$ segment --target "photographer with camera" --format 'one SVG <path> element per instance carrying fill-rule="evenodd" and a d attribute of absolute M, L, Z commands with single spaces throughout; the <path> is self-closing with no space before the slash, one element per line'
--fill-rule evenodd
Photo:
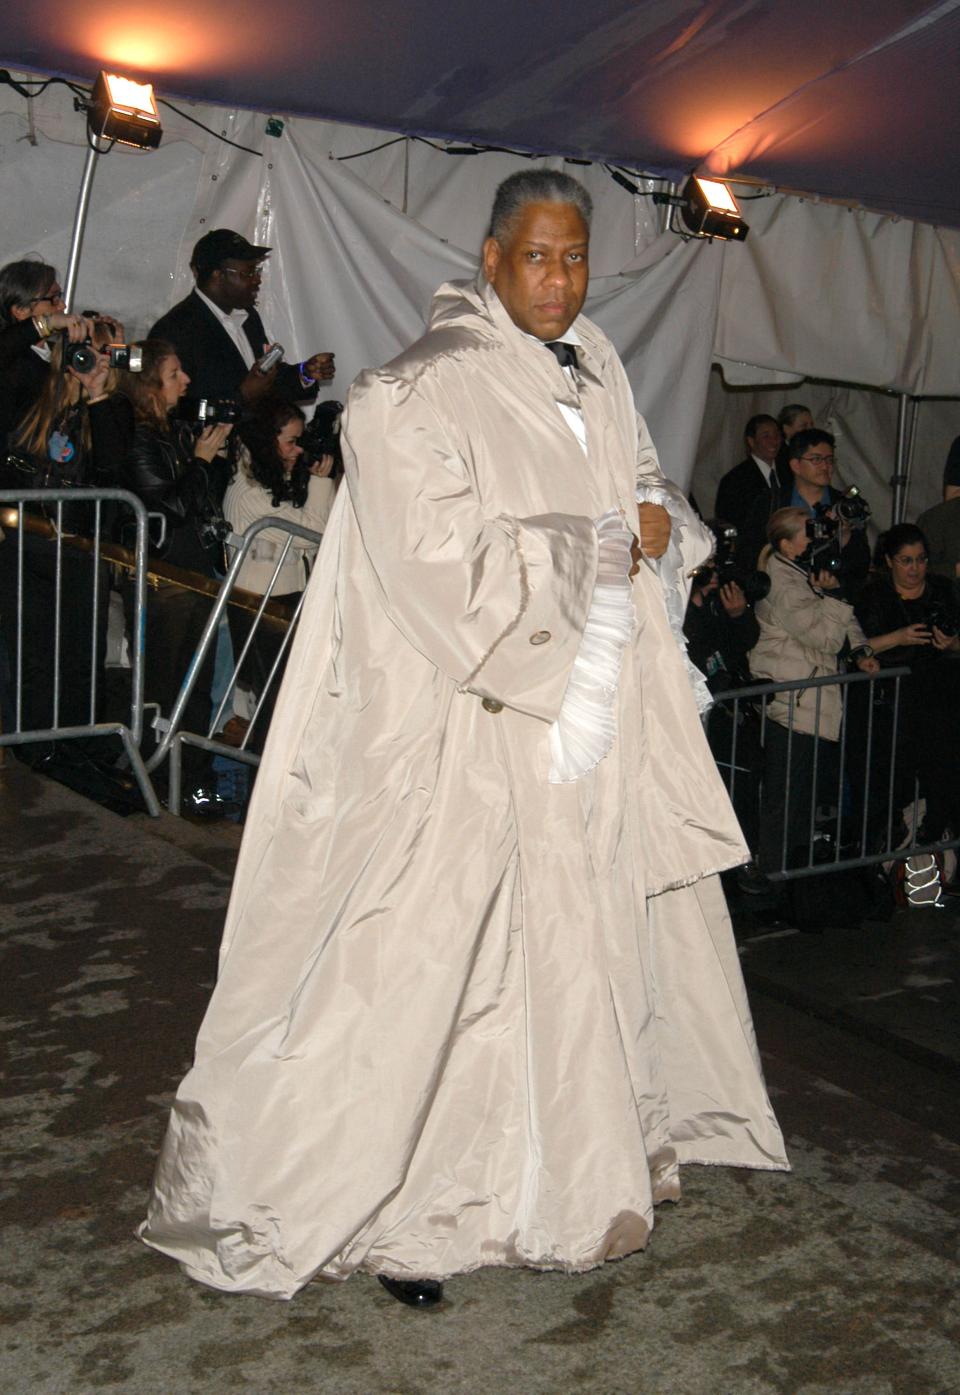
<path fill-rule="evenodd" d="M 854 596 L 869 574 L 870 552 L 864 528 L 871 511 L 856 489 L 836 490 L 831 483 L 835 460 L 835 438 L 831 433 L 815 428 L 795 432 L 786 445 L 789 475 L 779 482 L 770 503 L 760 500 L 754 506 L 743 531 L 739 555 L 742 566 L 755 566 L 766 539 L 769 517 L 780 508 L 795 507 L 805 510 L 818 530 L 819 540 L 825 543 L 821 554 L 830 557 L 830 568 L 838 576 L 846 596 Z"/>
<path fill-rule="evenodd" d="M 332 379 L 335 372 L 333 353 L 316 352 L 297 365 L 283 362 L 283 350 L 269 341 L 256 305 L 264 263 L 272 248 L 254 245 L 230 229 L 215 229 L 200 237 L 193 250 L 190 263 L 196 280 L 195 290 L 158 320 L 149 336 L 172 343 L 192 384 L 192 392 L 201 399 L 231 399 L 240 403 L 244 415 L 254 410 L 258 402 L 277 397 L 289 402 L 308 403 L 315 401 L 320 383 Z M 221 497 L 228 478 L 215 481 Z"/>
<path fill-rule="evenodd" d="M 234 476 L 224 496 L 224 513 L 234 533 L 241 534 L 254 522 L 267 516 L 286 520 L 323 534 L 337 489 L 331 476 L 335 459 L 331 451 L 318 455 L 305 448 L 305 416 L 295 404 L 269 398 L 237 429 L 242 440 Z M 288 538 L 290 545 L 270 598 L 294 610 L 305 587 L 317 546 L 281 531 L 267 529 L 258 533 L 242 566 L 236 584 L 262 597 L 270 584 Z M 260 700 L 280 648 L 283 635 L 260 624 L 240 675 Z M 235 657 L 239 657 L 249 635 L 253 617 L 250 613 L 231 606 L 228 613 Z M 279 669 L 258 719 L 252 749 L 262 749 L 282 675 Z"/>
<path fill-rule="evenodd" d="M 759 640 L 759 626 L 752 606 L 768 586 L 766 575 L 742 576 L 733 564 L 736 530 L 719 523 L 710 524 L 718 541 L 714 557 L 694 573 L 683 628 L 690 660 L 704 674 L 710 692 L 714 695 L 748 685 L 751 680 L 746 656 Z M 705 730 L 711 751 L 729 790 L 731 758 L 735 759 L 736 770 L 732 795 L 735 810 L 747 843 L 755 847 L 758 815 L 758 770 L 762 759 L 754 713 L 741 705 L 735 729 L 732 709 L 716 702 L 706 715 Z"/>
<path fill-rule="evenodd" d="M 804 507 L 788 507 L 773 513 L 768 525 L 768 544 L 760 558 L 770 580 L 770 594 L 755 607 L 761 635 L 748 658 L 755 681 L 776 683 L 827 676 L 838 673 L 840 650 L 847 650 L 860 672 L 874 673 L 880 670 L 850 604 L 839 598 L 840 586 L 836 573 L 828 568 L 810 569 L 817 564 L 809 534 L 810 516 Z M 787 867 L 806 862 L 815 769 L 817 787 L 825 793 L 837 789 L 836 759 L 842 707 L 839 689 L 831 685 L 772 695 L 766 709 L 763 804 L 759 840 L 759 864 L 766 873 L 781 867 L 785 818 Z"/>
<path fill-rule="evenodd" d="M 214 579 L 223 565 L 222 538 L 228 530 L 210 486 L 210 472 L 233 430 L 231 422 L 193 423 L 171 419 L 191 383 L 172 344 L 150 338 L 138 346 L 142 356 L 142 371 L 121 373 L 120 390 L 130 402 L 135 430 L 125 464 L 125 485 L 143 501 L 149 511 L 162 513 L 166 523 L 166 540 L 151 553 L 176 567 Z M 147 597 L 145 701 L 158 703 L 164 716 L 169 716 L 213 604 L 212 597 L 177 582 L 160 581 Z M 218 817 L 228 812 L 213 787 L 210 753 L 185 745 L 182 758 L 188 789 L 185 811 L 201 817 Z M 204 732 L 209 724 L 214 656 L 212 646 L 195 684 L 184 715 L 185 729 Z"/>
<path fill-rule="evenodd" d="M 65 312 L 62 292 L 55 269 L 39 259 L 23 259 L 0 268 L 0 448 L 6 449 L 7 439 L 39 397 L 50 373 L 51 337 L 61 333 L 71 341 L 83 341 L 93 328 L 82 316 Z"/>
<path fill-rule="evenodd" d="M 912 675 L 902 681 L 899 708 L 895 808 L 900 808 L 912 801 L 915 772 L 926 807 L 922 841 L 938 842 L 947 828 L 960 833 L 960 733 L 956 714 L 960 711 L 960 616 L 949 579 L 929 572 L 929 542 L 919 526 L 903 522 L 882 534 L 877 547 L 878 573 L 863 590 L 855 606 L 858 619 L 883 668 L 909 665 Z M 874 711 L 876 760 L 887 766 L 872 778 L 884 797 L 884 819 L 892 732 L 892 694 L 883 694 L 884 706 Z"/>

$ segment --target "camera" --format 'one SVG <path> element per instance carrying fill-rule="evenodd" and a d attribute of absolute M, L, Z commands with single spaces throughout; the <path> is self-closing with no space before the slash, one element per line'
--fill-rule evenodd
<path fill-rule="evenodd" d="M 853 528 L 864 528 L 871 515 L 871 510 L 856 486 L 851 486 L 838 497 L 832 506 L 839 521 Z"/>
<path fill-rule="evenodd" d="M 229 538 L 232 531 L 230 525 L 221 515 L 211 515 L 198 522 L 197 530 L 202 546 L 208 548 L 224 542 Z"/>
<path fill-rule="evenodd" d="M 317 404 L 312 418 L 305 428 L 300 441 L 303 451 L 302 458 L 308 466 L 318 461 L 326 454 L 333 456 L 334 464 L 331 474 L 336 475 L 342 467 L 342 457 L 340 445 L 340 417 L 343 410 L 343 404 L 336 400 L 330 399 Z"/>
<path fill-rule="evenodd" d="M 282 360 L 284 351 L 283 346 L 278 343 L 274 343 L 265 353 L 256 365 L 259 372 L 265 375 L 278 363 Z"/>
<path fill-rule="evenodd" d="M 948 602 L 940 599 L 934 599 L 928 605 L 924 619 L 924 623 L 931 629 L 935 628 L 948 638 L 952 638 L 960 634 L 960 617 L 955 607 Z"/>
<path fill-rule="evenodd" d="M 715 537 L 714 561 L 698 568 L 693 577 L 694 584 L 703 589 L 710 585 L 716 575 L 719 588 L 729 583 L 735 583 L 740 587 L 749 605 L 753 605 L 766 597 L 770 589 L 770 579 L 765 573 L 755 570 L 749 571 L 742 568 L 737 561 L 738 531 L 734 525 L 715 520 L 707 523 Z"/>
<path fill-rule="evenodd" d="M 819 511 L 805 525 L 808 542 L 807 548 L 797 561 L 803 565 L 812 577 L 823 571 L 835 575 L 841 571 L 841 546 L 840 525 L 838 521 Z"/>
<path fill-rule="evenodd" d="M 203 427 L 220 423 L 235 423 L 241 419 L 241 406 L 235 399 L 214 399 L 191 397 L 183 397 L 177 405 L 176 414 L 179 419 Z"/>
<path fill-rule="evenodd" d="M 64 371 L 72 367 L 77 373 L 87 374 L 97 367 L 101 354 L 108 355 L 110 367 L 136 373 L 142 370 L 142 351 L 140 346 L 121 343 L 112 343 L 104 345 L 101 350 L 95 349 L 89 337 L 81 342 L 66 341 L 63 348 L 62 363 Z"/>

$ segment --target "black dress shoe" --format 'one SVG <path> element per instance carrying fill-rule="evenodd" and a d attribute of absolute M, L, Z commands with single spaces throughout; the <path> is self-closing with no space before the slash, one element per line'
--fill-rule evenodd
<path fill-rule="evenodd" d="M 443 1299 L 443 1283 L 430 1280 L 400 1280 L 378 1275 L 378 1280 L 391 1296 L 400 1302 L 412 1307 L 423 1308 L 435 1306 Z"/>

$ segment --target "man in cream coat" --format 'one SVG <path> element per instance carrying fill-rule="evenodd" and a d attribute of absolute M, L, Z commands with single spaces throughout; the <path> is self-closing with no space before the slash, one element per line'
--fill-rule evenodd
<path fill-rule="evenodd" d="M 375 1273 L 394 1296 L 417 1307 L 438 1303 L 444 1278 L 488 1264 L 582 1271 L 646 1246 L 656 1202 L 678 1198 L 681 1163 L 786 1169 L 782 1139 L 765 1092 L 733 939 L 716 873 L 748 857 L 704 739 L 679 635 L 685 574 L 711 551 L 710 537 L 662 473 L 618 358 L 605 336 L 580 314 L 587 287 L 590 196 L 568 175 L 529 170 L 500 186 L 478 284 L 441 287 L 426 336 L 380 371 L 362 373 L 351 391 L 343 428 L 346 480 L 331 514 L 259 775 L 228 914 L 217 987 L 171 1116 L 143 1238 L 216 1288 L 288 1298 L 312 1278 Z"/>

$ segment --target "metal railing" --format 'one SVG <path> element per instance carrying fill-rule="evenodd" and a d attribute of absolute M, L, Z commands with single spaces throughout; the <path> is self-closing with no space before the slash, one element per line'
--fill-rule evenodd
<path fill-rule="evenodd" d="M 249 746 L 269 706 L 301 611 L 305 592 L 301 592 L 296 607 L 291 613 L 272 600 L 276 584 L 295 537 L 320 546 L 321 535 L 290 521 L 270 517 L 257 520 L 241 535 L 231 534 L 225 541 L 235 551 L 168 719 L 163 737 L 146 765 L 150 772 L 169 756 L 168 811 L 179 816 L 182 790 L 182 746 L 192 746 L 254 767 L 260 764 L 260 754 Z M 203 664 L 216 643 L 220 624 L 228 605 L 238 605 L 238 593 L 246 599 L 239 602 L 253 617 L 239 656 L 235 655 L 233 668 L 224 692 L 205 732 L 190 732 L 180 726 Z M 284 633 L 260 692 L 256 696 L 256 706 L 239 745 L 215 738 L 232 700 L 247 658 L 263 626 Z M 266 530 L 288 534 L 276 559 L 268 587 L 263 595 L 252 598 L 236 584 L 242 568 L 258 535 Z"/>
<path fill-rule="evenodd" d="M 770 881 L 781 881 L 905 859 L 916 854 L 960 847 L 960 837 L 918 842 L 920 791 L 917 774 L 904 757 L 901 728 L 903 681 L 911 676 L 909 667 L 897 667 L 874 674 L 853 673 L 775 683 L 761 683 L 716 694 L 711 712 L 725 711 L 729 717 L 729 749 L 718 754 L 716 726 L 711 730 L 714 754 L 736 809 L 739 786 L 750 786 L 749 800 L 757 817 L 757 842 L 770 836 L 770 764 L 774 740 L 786 749 L 776 865 L 759 865 Z M 838 740 L 830 740 L 821 734 L 823 694 L 827 688 L 839 689 L 841 710 Z M 798 732 L 795 719 L 801 695 L 813 691 L 813 732 Z M 803 756 L 810 775 L 809 789 L 791 777 L 802 741 L 807 746 Z M 787 724 L 776 722 L 767 712 L 772 698 L 786 696 Z M 851 722 L 850 697 L 856 689 L 866 687 L 858 723 Z M 801 814 L 807 835 L 801 844 L 790 842 L 790 831 Z M 902 804 L 897 795 L 908 783 L 912 795 Z M 786 736 L 771 736 L 770 728 L 776 724 Z M 882 732 L 876 715 L 881 709 L 885 714 Z M 806 860 L 797 857 L 798 848 L 805 846 Z M 823 753 L 828 753 L 830 769 L 824 770 Z M 850 761 L 852 746 L 857 747 L 857 759 Z M 755 859 L 760 848 L 751 846 Z"/>
<path fill-rule="evenodd" d="M 0 526 L 6 534 L 0 548 L 14 550 L 4 574 L 7 579 L 0 606 L 13 608 L 15 615 L 13 652 L 7 655 L 11 666 L 13 729 L 0 731 L 0 746 L 118 736 L 149 813 L 158 817 L 161 808 L 140 752 L 143 733 L 146 581 L 147 577 L 148 514 L 142 502 L 129 491 L 106 488 L 24 489 L 0 489 Z M 107 560 L 103 526 L 105 505 L 118 505 L 133 513 L 137 530 L 133 564 L 134 618 L 130 640 L 131 672 L 130 721 L 97 721 L 100 697 L 101 643 L 102 566 Z M 72 703 L 76 693 L 65 694 L 63 678 L 65 608 L 69 609 L 72 623 L 79 612 L 88 612 L 90 628 L 88 698 L 85 722 L 60 721 L 65 697 Z M 48 723 L 24 726 L 24 676 L 26 643 L 37 647 L 47 645 L 52 674 Z M 92 511 L 92 525 L 80 535 L 64 531 L 64 505 L 85 506 Z M 47 606 L 39 592 L 48 590 L 30 564 L 39 559 L 45 568 L 52 553 L 52 605 Z M 32 618 L 50 629 L 25 635 L 25 615 L 29 609 Z M 80 591 L 72 591 L 65 607 L 65 584 L 80 579 Z M 46 516 L 40 518 L 27 510 L 29 505 L 43 505 Z M 65 553 L 72 559 L 65 578 Z M 39 695 L 30 693 L 32 703 Z"/>

